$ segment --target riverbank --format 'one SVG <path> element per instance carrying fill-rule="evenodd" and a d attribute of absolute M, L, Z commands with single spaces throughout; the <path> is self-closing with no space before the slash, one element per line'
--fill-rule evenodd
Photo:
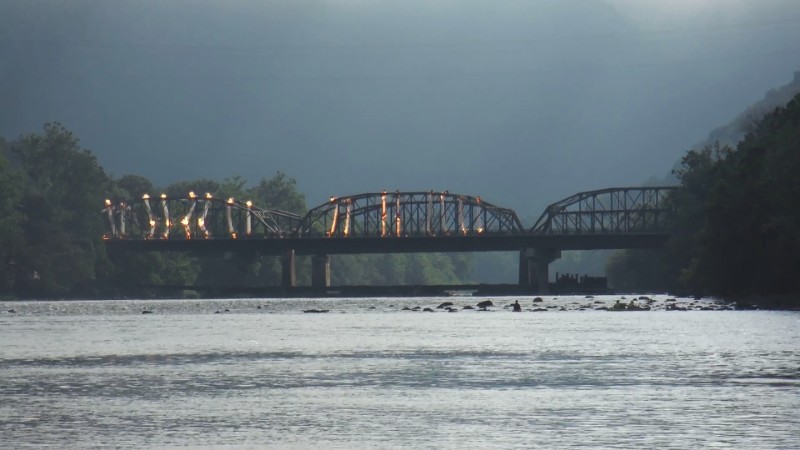
<path fill-rule="evenodd" d="M 773 295 L 751 296 L 747 296 L 732 298 L 731 302 L 735 304 L 738 309 L 777 310 L 800 311 L 800 294 L 782 294 L 778 295 L 772 294 Z"/>

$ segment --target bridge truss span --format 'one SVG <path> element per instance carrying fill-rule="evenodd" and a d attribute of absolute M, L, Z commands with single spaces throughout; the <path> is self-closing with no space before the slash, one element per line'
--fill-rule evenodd
<path fill-rule="evenodd" d="M 677 187 L 635 187 L 611 188 L 579 193 L 548 206 L 529 232 L 540 234 L 613 234 L 662 233 L 670 230 L 672 210 L 668 197 Z"/>
<path fill-rule="evenodd" d="M 223 199 L 214 198 L 210 193 L 200 197 L 191 192 L 184 198 L 169 197 L 163 194 L 159 197 L 153 198 L 146 194 L 142 198 L 131 201 L 113 202 L 107 199 L 103 211 L 107 221 L 105 239 L 182 240 L 202 239 L 277 238 L 292 235 L 302 216 L 283 211 L 261 209 L 253 205 L 251 201 L 243 202 L 231 198 Z"/>
<path fill-rule="evenodd" d="M 524 229 L 514 210 L 496 206 L 477 197 L 436 191 L 394 192 L 378 192 L 333 198 L 302 216 L 282 211 L 257 208 L 253 203 L 213 197 L 210 193 L 200 197 L 192 193 L 184 197 L 148 196 L 128 202 L 107 201 L 103 213 L 106 230 L 104 237 L 114 248 L 137 248 L 155 250 L 205 251 L 231 249 L 268 254 L 282 254 L 289 251 L 299 254 L 339 254 L 450 251 L 506 251 L 536 248 L 557 249 L 641 248 L 661 245 L 672 233 L 672 205 L 668 197 L 675 187 L 628 187 L 582 192 L 550 205 L 531 229 Z"/>
<path fill-rule="evenodd" d="M 521 222 L 513 210 L 492 205 L 478 197 L 442 192 L 384 192 L 341 197 L 331 197 L 330 201 L 309 211 L 303 219 L 298 229 L 298 236 L 351 237 L 373 237 L 466 236 L 516 234 L 523 232 Z"/>

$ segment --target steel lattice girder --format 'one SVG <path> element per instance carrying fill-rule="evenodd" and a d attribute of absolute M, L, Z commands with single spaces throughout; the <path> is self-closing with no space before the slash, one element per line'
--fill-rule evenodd
<path fill-rule="evenodd" d="M 301 216 L 284 211 L 259 209 L 250 202 L 243 202 L 232 199 L 218 199 L 210 196 L 200 197 L 191 194 L 185 198 L 172 198 L 163 195 L 152 199 L 146 195 L 141 199 L 114 203 L 107 200 L 104 212 L 107 217 L 107 239 L 210 239 L 214 238 L 235 239 L 242 237 L 282 237 L 292 234 L 300 222 Z"/>
<path fill-rule="evenodd" d="M 499 207 L 483 201 L 478 197 L 430 191 L 426 192 L 391 192 L 368 193 L 343 197 L 332 197 L 328 202 L 310 210 L 303 219 L 298 230 L 298 236 L 356 237 L 441 236 L 521 233 L 523 229 L 521 223 L 513 210 Z"/>
<path fill-rule="evenodd" d="M 184 198 L 170 198 L 163 196 L 151 199 L 147 196 L 130 202 L 113 203 L 108 199 L 103 210 L 108 230 L 105 239 L 151 239 L 168 240 L 215 239 L 305 237 L 416 237 L 540 234 L 578 234 L 661 233 L 669 231 L 672 209 L 667 197 L 676 187 L 628 187 L 582 192 L 550 205 L 530 230 L 524 230 L 515 212 L 486 202 L 477 197 L 441 192 L 379 192 L 332 198 L 327 202 L 311 210 L 304 216 L 277 210 L 260 209 L 249 202 L 217 199 L 208 194 L 202 198 L 191 194 Z"/>
<path fill-rule="evenodd" d="M 663 231 L 667 229 L 672 215 L 672 209 L 667 198 L 677 187 L 629 187 L 627 188 L 612 188 L 579 193 L 548 206 L 545 211 L 530 231 L 534 233 L 566 234 L 583 233 L 629 233 Z"/>

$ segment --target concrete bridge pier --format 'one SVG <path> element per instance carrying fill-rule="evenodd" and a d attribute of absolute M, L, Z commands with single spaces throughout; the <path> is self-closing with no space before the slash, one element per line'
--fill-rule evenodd
<path fill-rule="evenodd" d="M 316 255 L 312 257 L 312 287 L 323 289 L 329 287 L 331 284 L 330 255 Z"/>
<path fill-rule="evenodd" d="M 520 252 L 519 275 L 519 284 L 524 290 L 542 294 L 547 294 L 549 290 L 549 264 L 561 257 L 561 251 L 553 248 L 535 248 L 533 249 L 525 249 Z"/>
<path fill-rule="evenodd" d="M 284 288 L 292 288 L 297 286 L 296 281 L 296 265 L 295 250 L 287 250 L 282 254 L 281 259 L 282 269 L 281 276 L 282 274 L 281 286 Z"/>

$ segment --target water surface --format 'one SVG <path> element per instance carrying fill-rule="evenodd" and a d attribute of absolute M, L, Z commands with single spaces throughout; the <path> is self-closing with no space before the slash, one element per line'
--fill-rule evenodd
<path fill-rule="evenodd" d="M 0 302 L 0 440 L 5 448 L 45 447 L 252 448 L 575 448 L 798 448 L 800 444 L 800 313 L 753 311 L 685 311 L 611 312 L 595 310 L 589 306 L 608 305 L 620 297 L 550 297 L 535 305 L 530 297 L 518 298 L 527 311 L 517 314 L 504 307 L 515 298 L 494 299 L 497 306 L 485 312 L 459 309 L 479 301 L 470 297 L 397 299 L 24 302 Z M 678 299 L 677 304 L 698 309 L 714 302 Z M 460 312 L 448 313 L 435 307 L 442 301 L 453 301 Z M 412 306 L 431 307 L 436 313 L 402 311 Z M 328 309 L 328 314 L 303 314 L 307 309 Z M 658 309 L 667 298 L 652 296 Z M 536 306 L 549 312 L 530 312 Z"/>

